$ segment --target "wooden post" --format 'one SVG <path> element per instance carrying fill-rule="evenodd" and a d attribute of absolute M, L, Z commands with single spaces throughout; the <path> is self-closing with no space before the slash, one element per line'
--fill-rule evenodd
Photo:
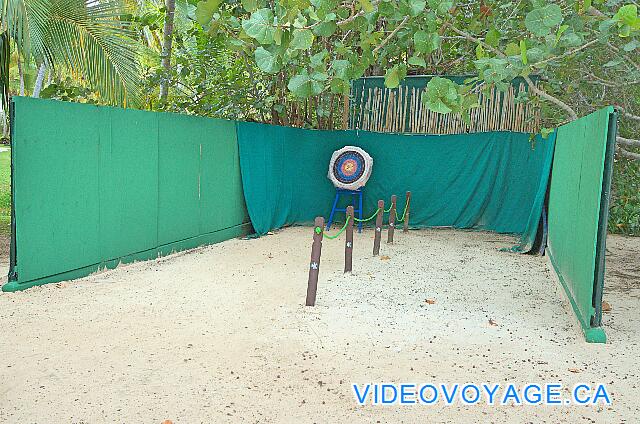
<path fill-rule="evenodd" d="M 322 243 L 324 224 L 324 217 L 316 217 L 314 225 L 313 242 L 312 247 L 308 281 L 308 285 L 306 299 L 306 306 L 314 306 L 316 298 L 317 286 L 319 271 Z"/>
<path fill-rule="evenodd" d="M 378 208 L 375 227 L 374 243 L 373 250 L 373 255 L 376 256 L 379 254 L 381 237 L 381 233 L 383 221 L 384 209 L 384 201 L 379 199 L 378 204 Z"/>
<path fill-rule="evenodd" d="M 391 199 L 391 205 L 389 217 L 388 238 L 387 243 L 393 243 L 395 224 L 396 212 L 396 208 L 397 196 L 392 194 Z"/>
<path fill-rule="evenodd" d="M 405 212 L 404 223 L 403 232 L 406 233 L 408 232 L 409 219 L 410 215 L 410 210 L 411 192 L 407 190 L 406 195 L 406 204 L 405 208 L 406 208 Z"/>
<path fill-rule="evenodd" d="M 352 262 L 353 240 L 354 212 L 353 206 L 348 206 L 346 212 L 347 217 L 349 218 L 349 222 L 347 223 L 345 245 L 345 263 L 344 272 L 352 272 Z"/>

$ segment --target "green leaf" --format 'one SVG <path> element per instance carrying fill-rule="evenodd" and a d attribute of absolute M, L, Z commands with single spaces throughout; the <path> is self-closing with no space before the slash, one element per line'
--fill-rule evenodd
<path fill-rule="evenodd" d="M 497 47 L 499 44 L 500 39 L 501 35 L 499 31 L 494 27 L 492 27 L 487 33 L 485 37 L 485 42 L 489 45 L 493 47 Z"/>
<path fill-rule="evenodd" d="M 254 53 L 256 64 L 261 70 L 267 73 L 274 74 L 280 71 L 281 67 L 280 62 L 279 64 L 278 56 L 259 46 Z"/>
<path fill-rule="evenodd" d="M 294 50 L 306 50 L 310 49 L 313 44 L 314 36 L 311 30 L 307 29 L 297 29 L 293 31 L 293 38 L 290 44 L 290 48 Z"/>
<path fill-rule="evenodd" d="M 541 128 L 540 133 L 543 139 L 547 139 L 549 135 L 550 135 L 556 130 L 552 128 Z"/>
<path fill-rule="evenodd" d="M 375 10 L 370 0 L 359 0 L 360 5 L 361 7 L 365 12 L 366 13 L 370 13 Z"/>
<path fill-rule="evenodd" d="M 426 0 L 409 0 L 409 2 L 410 12 L 411 16 L 417 16 L 423 12 L 426 6 Z"/>
<path fill-rule="evenodd" d="M 444 114 L 452 112 L 455 105 L 461 103 L 462 100 L 458 93 L 457 85 L 451 80 L 439 77 L 433 77 L 427 84 L 426 90 L 423 96 L 423 101 L 429 109 L 435 112 Z"/>
<path fill-rule="evenodd" d="M 518 44 L 511 42 L 509 43 L 508 43 L 505 49 L 505 54 L 508 56 L 516 56 L 520 54 L 520 48 Z"/>
<path fill-rule="evenodd" d="M 627 25 L 632 26 L 635 24 L 638 19 L 638 10 L 636 4 L 627 4 L 629 5 L 622 6 L 613 17 L 612 19 L 617 22 L 623 25 Z"/>
<path fill-rule="evenodd" d="M 403 65 L 396 65 L 391 68 L 387 70 L 384 77 L 384 81 L 385 87 L 390 88 L 398 88 L 400 81 L 406 77 L 406 67 Z"/>
<path fill-rule="evenodd" d="M 482 44 L 478 44 L 476 47 L 475 51 L 477 59 L 481 59 L 484 57 L 486 57 L 486 54 Z"/>
<path fill-rule="evenodd" d="M 422 57 L 418 56 L 412 56 L 408 61 L 409 64 L 416 67 L 426 67 L 426 63 L 424 59 Z"/>
<path fill-rule="evenodd" d="M 418 53 L 428 54 L 436 50 L 440 47 L 441 41 L 440 36 L 436 33 L 428 33 L 425 31 L 420 30 L 415 33 L 413 39 L 415 48 Z"/>
<path fill-rule="evenodd" d="M 328 38 L 336 32 L 337 28 L 337 24 L 333 21 L 329 21 L 327 22 L 322 22 L 317 25 L 313 28 L 313 33 L 318 36 Z"/>
<path fill-rule="evenodd" d="M 349 74 L 351 66 L 348 60 L 334 60 L 331 66 L 334 72 L 335 76 L 341 79 L 345 80 L 349 80 Z"/>
<path fill-rule="evenodd" d="M 550 4 L 549 5 L 539 8 L 534 9 L 527 14 L 525 18 L 525 26 L 531 33 L 537 36 L 545 36 L 550 34 L 552 28 L 556 26 L 562 22 L 562 10 L 557 4 Z"/>
<path fill-rule="evenodd" d="M 257 10 L 258 6 L 258 1 L 256 0 L 242 0 L 242 5 L 245 10 L 251 13 Z"/>
<path fill-rule="evenodd" d="M 306 98 L 311 96 L 320 94 L 324 88 L 324 84 L 318 80 L 309 75 L 306 71 L 302 71 L 301 73 L 292 77 L 289 82 L 287 88 L 296 96 L 302 98 Z M 313 77 L 316 77 L 315 73 Z"/>
<path fill-rule="evenodd" d="M 207 0 L 203 1 L 198 1 L 196 11 L 195 13 L 196 21 L 202 25 L 207 25 L 212 19 L 214 14 L 217 10 L 222 2 L 222 0 Z"/>
<path fill-rule="evenodd" d="M 331 92 L 337 94 L 349 94 L 350 90 L 350 86 L 349 82 L 338 78 L 334 78 L 331 82 L 330 84 Z"/>
<path fill-rule="evenodd" d="M 520 52 L 521 60 L 524 65 L 528 65 L 527 50 L 526 41 L 524 40 L 520 40 Z"/>
<path fill-rule="evenodd" d="M 274 18 L 272 10 L 264 7 L 264 9 L 260 9 L 251 14 L 250 18 L 242 22 L 242 28 L 248 36 L 257 40 L 261 44 L 272 44 L 274 41 L 274 34 L 276 29 L 274 25 Z"/>

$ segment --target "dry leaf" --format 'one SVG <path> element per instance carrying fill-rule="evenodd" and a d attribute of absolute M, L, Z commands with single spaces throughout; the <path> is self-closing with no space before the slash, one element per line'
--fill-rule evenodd
<path fill-rule="evenodd" d="M 387 256 L 384 255 L 379 258 L 382 260 L 389 260 L 390 258 L 391 257 Z"/>
<path fill-rule="evenodd" d="M 567 370 L 573 373 L 578 373 L 582 370 L 575 368 L 570 368 Z"/>
<path fill-rule="evenodd" d="M 495 320 L 491 319 L 489 319 L 489 325 L 494 326 L 498 326 L 497 322 Z"/>
<path fill-rule="evenodd" d="M 607 302 L 606 301 L 602 301 L 602 312 L 611 312 L 612 308 L 610 304 Z"/>
<path fill-rule="evenodd" d="M 161 424 L 173 424 L 171 420 L 166 420 Z"/>
<path fill-rule="evenodd" d="M 428 304 L 432 305 L 436 303 L 436 300 L 434 299 L 427 299 L 424 301 Z"/>

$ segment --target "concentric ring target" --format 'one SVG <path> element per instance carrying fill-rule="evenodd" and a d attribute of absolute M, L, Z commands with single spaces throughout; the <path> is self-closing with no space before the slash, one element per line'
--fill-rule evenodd
<path fill-rule="evenodd" d="M 351 146 L 347 146 L 333 153 L 330 163 L 328 177 L 336 187 L 351 190 L 356 190 L 365 185 L 371 175 L 373 160 L 365 151 L 357 147 Z"/>

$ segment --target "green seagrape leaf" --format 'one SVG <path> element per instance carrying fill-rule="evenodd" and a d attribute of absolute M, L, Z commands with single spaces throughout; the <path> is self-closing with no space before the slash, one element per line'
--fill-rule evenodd
<path fill-rule="evenodd" d="M 318 36 L 328 38 L 336 32 L 337 28 L 337 24 L 333 21 L 328 21 L 326 22 L 322 22 L 315 26 L 313 30 L 313 33 Z"/>
<path fill-rule="evenodd" d="M 545 36 L 551 33 L 551 29 L 562 22 L 562 10 L 557 4 L 550 4 L 549 5 L 539 8 L 534 9 L 528 13 L 525 18 L 525 26 L 531 33 L 537 36 Z"/>
<path fill-rule="evenodd" d="M 434 112 L 444 114 L 452 112 L 456 107 L 459 108 L 462 101 L 462 99 L 458 92 L 458 85 L 451 80 L 439 77 L 433 77 L 427 84 L 426 90 L 423 95 L 423 101 L 428 108 Z"/>
<path fill-rule="evenodd" d="M 410 12 L 411 16 L 417 16 L 423 12 L 426 6 L 426 0 L 409 0 L 409 2 Z"/>
<path fill-rule="evenodd" d="M 267 73 L 274 74 L 280 71 L 281 67 L 279 60 L 277 55 L 272 53 L 261 46 L 259 46 L 255 51 L 254 55 L 257 66 L 263 71 Z"/>
<path fill-rule="evenodd" d="M 294 50 L 306 50 L 310 48 L 313 44 L 314 36 L 311 30 L 307 29 L 297 29 L 293 31 L 293 38 L 290 44 L 290 48 Z"/>
<path fill-rule="evenodd" d="M 508 56 L 515 56 L 520 54 L 520 49 L 519 45 L 513 42 L 509 42 L 511 43 L 508 43 L 505 49 L 505 54 Z"/>
<path fill-rule="evenodd" d="M 373 5 L 370 0 L 359 0 L 359 1 L 361 7 L 365 12 L 366 13 L 371 13 L 374 9 Z"/>
<path fill-rule="evenodd" d="M 349 79 L 350 64 L 348 60 L 334 60 L 331 66 L 333 70 L 336 77 L 345 80 Z"/>
<path fill-rule="evenodd" d="M 489 45 L 493 47 L 497 47 L 499 44 L 500 39 L 501 35 L 499 31 L 494 27 L 492 27 L 487 33 L 485 38 L 485 42 Z"/>
<path fill-rule="evenodd" d="M 314 73 L 311 77 L 305 69 L 301 73 L 294 76 L 289 80 L 287 87 L 295 96 L 302 98 L 306 98 L 311 96 L 320 94 L 324 88 L 323 81 L 316 79 L 319 76 Z"/>
<path fill-rule="evenodd" d="M 330 84 L 331 92 L 337 94 L 349 94 L 350 90 L 350 85 L 348 81 L 345 81 L 339 78 L 333 78 Z"/>
<path fill-rule="evenodd" d="M 251 14 L 250 18 L 242 22 L 242 28 L 248 36 L 257 40 L 261 44 L 270 44 L 274 42 L 274 34 L 276 30 L 274 23 L 274 19 L 273 12 L 267 8 L 256 10 Z"/>
<path fill-rule="evenodd" d="M 396 65 L 391 68 L 387 70 L 384 77 L 384 81 L 385 87 L 390 88 L 398 88 L 400 81 L 406 77 L 406 66 L 402 65 Z"/>
<path fill-rule="evenodd" d="M 428 33 L 425 31 L 420 30 L 415 33 L 413 39 L 415 48 L 419 53 L 428 54 L 436 50 L 440 47 L 441 41 L 440 36 L 436 33 Z"/>
<path fill-rule="evenodd" d="M 213 17 L 213 15 L 217 10 L 222 2 L 222 0 L 207 0 L 203 1 L 198 1 L 195 14 L 196 21 L 202 25 L 206 25 L 210 22 Z"/>
<path fill-rule="evenodd" d="M 409 64 L 416 67 L 426 67 L 426 63 L 424 59 L 422 57 L 418 56 L 412 56 L 408 61 Z"/>
<path fill-rule="evenodd" d="M 242 0 L 242 5 L 245 10 L 251 13 L 257 10 L 258 6 L 258 1 L 256 0 Z"/>

